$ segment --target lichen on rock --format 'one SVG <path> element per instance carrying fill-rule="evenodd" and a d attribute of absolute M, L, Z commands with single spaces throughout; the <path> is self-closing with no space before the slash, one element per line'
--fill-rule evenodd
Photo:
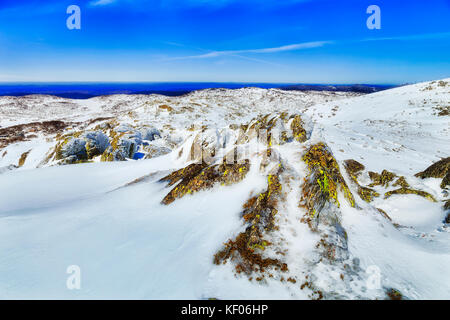
<path fill-rule="evenodd" d="M 22 167 L 24 165 L 29 153 L 32 151 L 30 150 L 27 151 L 23 153 L 22 154 L 18 162 L 18 167 Z"/>
<path fill-rule="evenodd" d="M 301 115 L 294 115 L 292 119 L 291 125 L 291 129 L 295 140 L 302 143 L 306 141 L 307 139 L 306 131 L 304 128 L 304 124 L 300 116 Z"/>
<path fill-rule="evenodd" d="M 414 175 L 422 179 L 433 177 L 434 178 L 441 178 L 443 179 L 440 185 L 442 189 L 445 189 L 450 183 L 450 157 L 446 157 L 448 158 L 444 158 L 437 162 L 433 164 L 423 171 L 416 174 Z"/>
<path fill-rule="evenodd" d="M 362 186 L 359 186 L 357 192 L 360 197 L 365 201 L 369 203 L 369 202 L 373 201 L 374 196 L 375 197 L 379 197 L 380 194 L 374 190 L 373 189 Z"/>
<path fill-rule="evenodd" d="M 46 161 L 55 160 L 60 163 L 67 164 L 83 162 L 90 160 L 97 156 L 101 155 L 109 145 L 109 138 L 101 131 L 90 131 L 86 132 L 78 131 L 76 132 L 70 133 L 57 137 L 58 141 L 55 147 L 46 160 Z"/>
<path fill-rule="evenodd" d="M 365 166 L 357 161 L 352 159 L 349 159 L 344 161 L 344 166 L 353 183 L 355 183 L 358 189 L 357 192 L 358 194 L 361 198 L 362 199 L 367 202 L 371 202 L 372 201 L 374 197 L 378 197 L 379 193 L 374 190 L 370 188 L 366 187 L 360 185 L 357 178 L 360 173 L 365 169 Z"/>
<path fill-rule="evenodd" d="M 306 214 L 301 221 L 307 223 L 311 230 L 320 234 L 321 238 L 317 244 L 316 248 L 321 250 L 322 257 L 326 259 L 331 263 L 348 259 L 349 255 L 347 241 L 347 234 L 341 223 L 340 204 L 338 198 L 338 189 L 343 192 L 345 198 L 352 207 L 356 207 L 354 198 L 341 173 L 337 162 L 328 148 L 324 143 L 320 142 L 310 147 L 303 156 L 303 159 L 308 166 L 309 172 L 303 183 L 301 200 L 299 206 L 306 209 Z"/>
<path fill-rule="evenodd" d="M 309 171 L 309 175 L 305 180 L 303 187 L 303 201 L 308 211 L 311 218 L 313 218 L 319 214 L 327 202 L 332 202 L 339 207 L 338 192 L 339 188 L 344 194 L 344 196 L 351 206 L 355 206 L 354 198 L 350 190 L 341 174 L 338 164 L 332 154 L 324 143 L 320 142 L 310 147 L 301 159 L 307 164 Z"/>
<path fill-rule="evenodd" d="M 267 175 L 267 187 L 266 191 L 256 196 L 250 198 L 243 206 L 242 216 L 247 226 L 245 231 L 240 233 L 234 240 L 230 240 L 224 244 L 224 248 L 215 254 L 214 259 L 215 264 L 225 263 L 230 259 L 236 263 L 235 269 L 237 273 L 244 272 L 249 275 L 253 272 L 259 272 L 263 273 L 267 268 L 277 268 L 284 272 L 288 270 L 287 264 L 283 263 L 279 259 L 269 258 L 263 258 L 262 253 L 271 243 L 264 239 L 264 234 L 275 229 L 275 216 L 278 212 L 277 208 L 278 200 L 281 196 L 282 187 L 280 181 L 279 175 L 283 170 L 282 166 L 278 166 L 274 173 Z"/>
<path fill-rule="evenodd" d="M 425 198 L 433 202 L 437 202 L 435 198 L 430 194 L 424 191 L 410 188 L 406 188 L 402 187 L 403 188 L 396 189 L 385 193 L 384 198 L 386 199 L 393 195 L 404 194 L 414 194 Z"/>
<path fill-rule="evenodd" d="M 247 159 L 241 163 L 229 164 L 225 163 L 210 165 L 205 164 L 207 163 L 191 164 L 181 169 L 177 170 L 159 180 L 162 182 L 168 181 L 170 186 L 174 185 L 175 183 L 180 182 L 163 198 L 162 203 L 167 205 L 173 202 L 176 198 L 181 198 L 187 194 L 191 194 L 203 190 L 211 188 L 216 184 L 229 185 L 241 181 L 246 175 L 251 165 Z"/>
<path fill-rule="evenodd" d="M 388 298 L 388 299 L 393 300 L 403 300 L 404 298 L 402 293 L 398 290 L 394 288 L 389 288 L 387 289 L 386 290 L 386 294 Z"/>
<path fill-rule="evenodd" d="M 359 162 L 353 159 L 349 159 L 344 161 L 345 167 L 347 171 L 349 174 L 350 175 L 356 178 L 365 168 L 365 166 Z"/>
<path fill-rule="evenodd" d="M 388 187 L 390 182 L 392 182 L 396 176 L 395 174 L 387 170 L 383 170 L 381 174 L 379 174 L 375 172 L 370 171 L 368 172 L 370 179 L 374 182 L 370 184 L 369 183 L 369 187 L 377 186 L 381 186 L 386 188 Z"/>
<path fill-rule="evenodd" d="M 388 214 L 382 209 L 378 208 L 376 208 L 379 213 L 388 220 L 391 221 L 392 221 L 392 220 Z"/>

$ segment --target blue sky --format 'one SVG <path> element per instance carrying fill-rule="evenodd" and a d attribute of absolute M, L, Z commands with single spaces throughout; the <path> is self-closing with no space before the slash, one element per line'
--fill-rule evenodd
<path fill-rule="evenodd" d="M 0 82 L 65 81 L 188 81 L 302 83 L 405 83 L 450 77 L 450 0 L 369 0 L 156 0 L 0 0 Z M 66 27 L 67 7 L 74 4 L 81 8 L 81 30 L 70 30 Z M 377 4 L 381 10 L 381 30 L 369 30 L 366 25 L 368 5 Z"/>

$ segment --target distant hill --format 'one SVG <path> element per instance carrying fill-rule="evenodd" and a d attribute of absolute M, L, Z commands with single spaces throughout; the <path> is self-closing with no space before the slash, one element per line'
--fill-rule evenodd
<path fill-rule="evenodd" d="M 159 94 L 167 96 L 181 96 L 193 91 L 218 88 L 237 89 L 248 87 L 254 87 L 266 89 L 275 88 L 285 90 L 310 91 L 325 91 L 367 93 L 372 93 L 394 87 L 387 85 L 366 85 L 362 84 L 352 85 L 331 85 L 309 84 L 288 84 L 266 83 L 241 83 L 185 82 L 175 82 L 173 83 L 32 83 L 0 84 L 0 96 L 24 96 L 34 94 L 54 95 L 62 98 L 79 99 L 86 99 L 98 96 L 116 94 Z"/>
<path fill-rule="evenodd" d="M 278 89 L 286 90 L 309 91 L 331 91 L 348 92 L 367 93 L 371 93 L 389 89 L 396 87 L 392 85 L 366 85 L 362 84 L 346 85 L 318 85 L 312 84 L 314 85 L 304 84 L 299 84 L 297 85 L 292 85 L 281 87 Z"/>

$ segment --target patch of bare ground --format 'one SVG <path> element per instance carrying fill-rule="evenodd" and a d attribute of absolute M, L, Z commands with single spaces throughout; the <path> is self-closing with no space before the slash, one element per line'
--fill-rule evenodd
<path fill-rule="evenodd" d="M 34 122 L 25 124 L 21 124 L 3 128 L 0 128 L 0 149 L 4 148 L 10 144 L 29 140 L 34 137 L 36 137 L 35 133 L 42 132 L 48 134 L 56 134 L 61 132 L 72 124 L 57 120 L 51 120 L 53 121 Z"/>

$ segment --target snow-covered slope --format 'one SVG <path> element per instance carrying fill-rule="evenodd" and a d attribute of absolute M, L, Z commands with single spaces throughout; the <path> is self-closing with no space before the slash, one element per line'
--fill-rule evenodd
<path fill-rule="evenodd" d="M 448 187 L 441 177 L 414 176 L 443 158 L 450 157 L 450 78 L 364 95 L 324 92 L 299 92 L 250 88 L 235 90 L 203 90 L 180 97 L 125 95 L 99 97 L 86 100 L 70 100 L 47 96 L 5 97 L 0 99 L 0 298 L 23 298 L 228 299 L 380 299 L 388 298 L 450 299 L 450 229 L 443 206 L 448 199 Z M 81 289 L 67 289 L 67 266 L 78 265 L 81 271 Z M 221 164 L 231 151 L 242 152 L 242 158 Z M 196 152 L 196 147 L 203 151 L 203 163 Z"/>

